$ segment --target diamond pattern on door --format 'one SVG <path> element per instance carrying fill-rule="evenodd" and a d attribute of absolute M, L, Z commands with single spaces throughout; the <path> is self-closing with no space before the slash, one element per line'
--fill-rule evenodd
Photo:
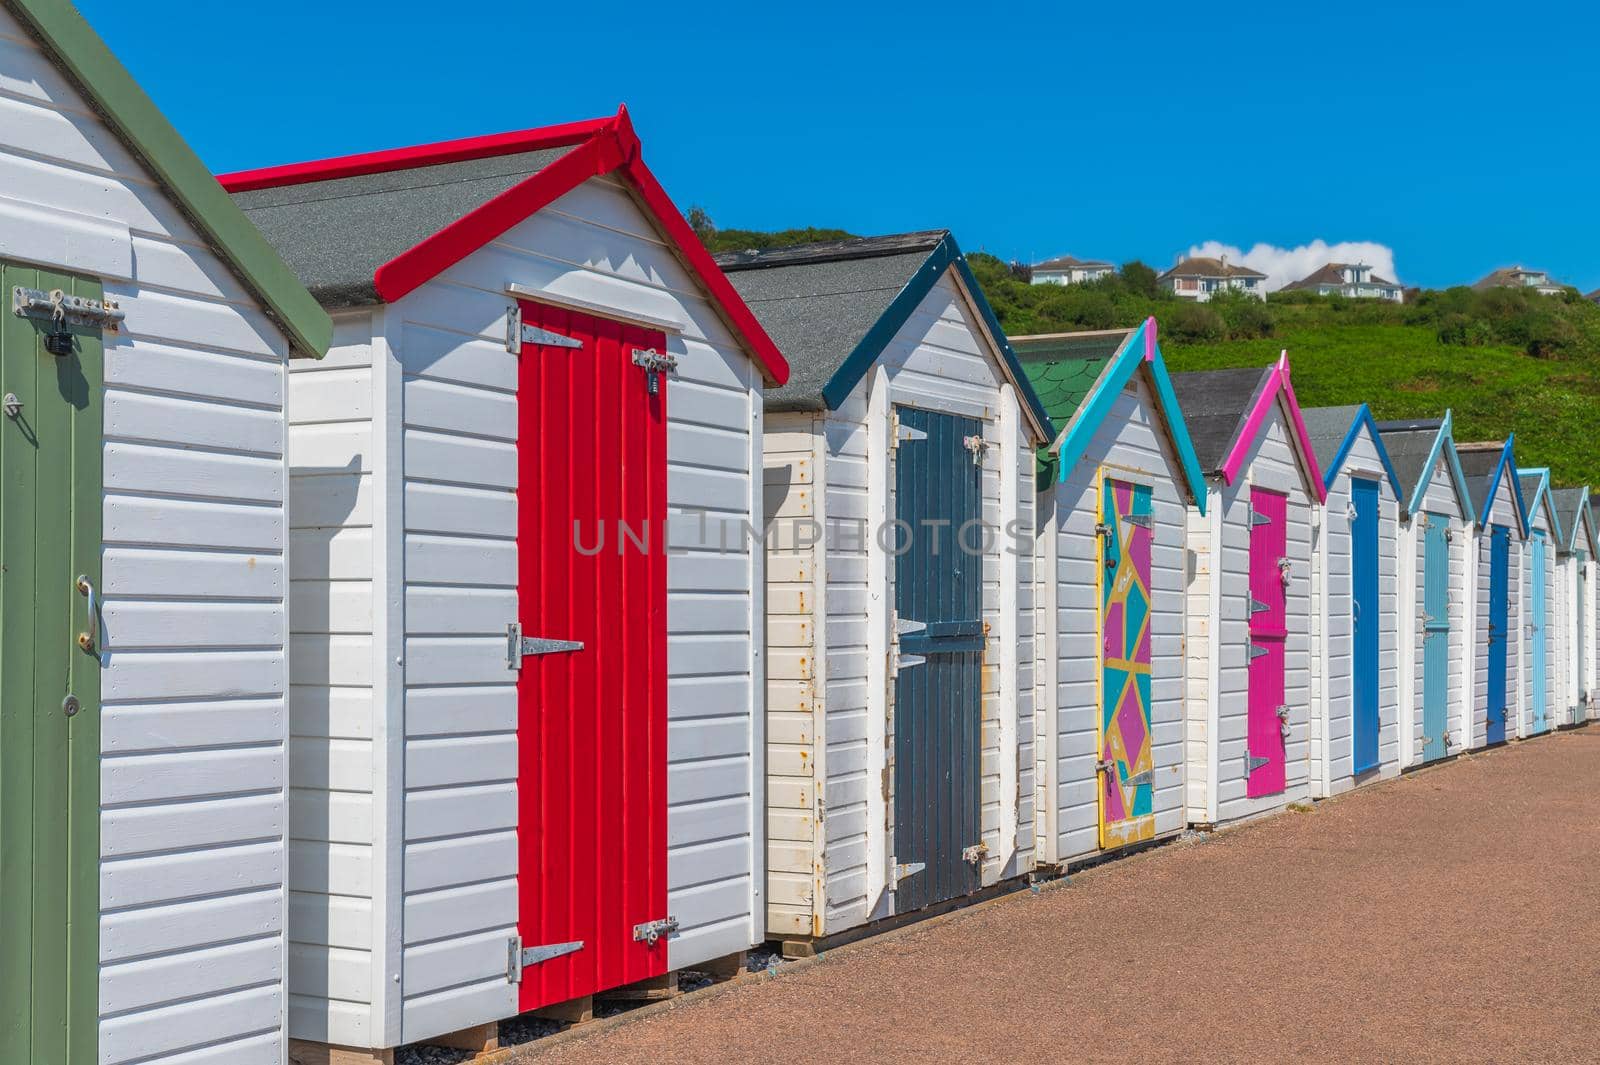
<path fill-rule="evenodd" d="M 1152 495 L 1150 487 L 1103 476 L 1100 505 L 1101 528 L 1100 553 L 1101 691 L 1099 731 L 1100 787 L 1100 845 L 1109 849 L 1153 838 L 1155 829 L 1153 811 L 1154 767 L 1151 731 Z"/>

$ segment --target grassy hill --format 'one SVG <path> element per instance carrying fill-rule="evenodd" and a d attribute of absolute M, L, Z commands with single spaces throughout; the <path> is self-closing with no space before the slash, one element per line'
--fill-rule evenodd
<path fill-rule="evenodd" d="M 1064 286 L 1029 285 L 1026 271 L 979 252 L 967 258 L 1005 330 L 1012 335 L 1132 326 L 1152 315 L 1158 320 L 1164 355 L 1175 371 L 1264 365 L 1285 348 L 1292 359 L 1297 396 L 1307 407 L 1367 402 L 1380 420 L 1440 416 L 1447 407 L 1454 411 L 1458 441 L 1498 439 L 1515 430 L 1521 465 L 1550 467 L 1556 483 L 1600 485 L 1600 308 L 1570 290 L 1565 296 L 1543 296 L 1524 290 L 1473 291 L 1463 288 L 1409 294 L 1406 306 L 1295 293 L 1275 295 L 1265 302 L 1237 297 L 1199 306 L 1179 300 L 1155 286 L 1155 271 L 1139 262 L 1124 264 L 1120 274 L 1091 284 Z M 703 210 L 692 209 L 689 217 L 712 250 L 767 247 L 852 236 L 843 230 L 797 229 L 773 233 L 716 229 Z"/>

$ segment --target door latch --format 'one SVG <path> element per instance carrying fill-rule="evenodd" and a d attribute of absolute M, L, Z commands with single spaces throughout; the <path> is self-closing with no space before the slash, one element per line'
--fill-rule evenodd
<path fill-rule="evenodd" d="M 981 467 L 984 453 L 989 446 L 988 442 L 980 435 L 967 435 L 963 439 L 963 446 L 972 453 L 974 465 Z"/>
<path fill-rule="evenodd" d="M 988 848 L 986 843 L 980 842 L 963 849 L 962 854 L 963 861 L 972 864 L 980 864 L 987 853 Z"/>
<path fill-rule="evenodd" d="M 647 393 L 653 397 L 659 393 L 659 374 L 667 372 L 675 372 L 678 365 L 677 357 L 669 353 L 658 352 L 653 348 L 647 349 L 634 349 L 631 356 L 633 364 L 645 369 L 647 377 Z"/>
<path fill-rule="evenodd" d="M 653 946 L 664 937 L 670 939 L 677 938 L 679 923 L 677 918 L 670 916 L 660 919 L 646 922 L 633 926 L 633 940 L 645 942 L 649 946 Z"/>

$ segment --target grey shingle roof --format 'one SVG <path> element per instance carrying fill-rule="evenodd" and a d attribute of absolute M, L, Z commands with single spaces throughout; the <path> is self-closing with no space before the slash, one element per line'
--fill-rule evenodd
<path fill-rule="evenodd" d="M 557 148 L 237 193 L 232 198 L 274 246 L 303 283 L 324 306 L 337 307 L 380 302 L 372 280 L 377 268 L 559 159 L 575 146 Z"/>
<path fill-rule="evenodd" d="M 1314 287 L 1325 284 L 1341 285 L 1346 283 L 1342 271 L 1354 264 L 1336 263 L 1328 263 L 1304 278 L 1284 286 L 1284 290 L 1294 290 Z M 1365 283 L 1396 288 L 1401 287 L 1397 284 L 1378 275 L 1371 274 Z"/>
<path fill-rule="evenodd" d="M 1092 260 L 1082 260 L 1070 255 L 1062 255 L 1032 265 L 1035 271 L 1042 271 L 1061 270 L 1075 268 L 1110 268 L 1114 265 L 1108 261 Z"/>
<path fill-rule="evenodd" d="M 1554 488 L 1550 493 L 1551 501 L 1562 530 L 1563 548 L 1572 539 L 1583 503 L 1584 489 L 1580 487 Z"/>
<path fill-rule="evenodd" d="M 1345 405 L 1324 407 L 1301 407 L 1301 414 L 1319 467 L 1325 475 L 1361 409 L 1360 405 Z"/>
<path fill-rule="evenodd" d="M 1408 501 L 1426 471 L 1427 461 L 1442 426 L 1442 419 L 1419 419 L 1409 422 L 1386 422 L 1377 424 L 1384 445 Z M 1443 476 L 1451 476 L 1447 470 Z"/>
<path fill-rule="evenodd" d="M 1198 459 L 1204 471 L 1211 474 L 1220 468 L 1239 425 L 1267 384 L 1272 368 L 1268 367 L 1186 372 L 1172 375 L 1173 388 Z"/>
<path fill-rule="evenodd" d="M 1227 277 L 1248 277 L 1265 278 L 1267 275 L 1246 267 L 1224 263 L 1220 259 L 1205 257 L 1192 257 L 1182 261 L 1159 276 L 1158 281 L 1173 277 L 1224 278 Z"/>
<path fill-rule="evenodd" d="M 1504 447 L 1503 442 L 1457 444 L 1458 459 L 1467 482 L 1476 517 L 1483 516 L 1490 486 L 1490 480 L 1501 459 Z"/>
<path fill-rule="evenodd" d="M 718 264 L 789 362 L 792 376 L 783 387 L 765 390 L 765 407 L 770 410 L 825 410 L 822 389 L 946 236 L 946 231 L 923 232 L 716 255 Z"/>

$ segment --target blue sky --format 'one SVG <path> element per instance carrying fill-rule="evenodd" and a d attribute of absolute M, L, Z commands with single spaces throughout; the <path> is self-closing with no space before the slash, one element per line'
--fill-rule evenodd
<path fill-rule="evenodd" d="M 221 171 L 561 122 L 630 107 L 651 165 L 681 207 L 703 204 L 721 227 L 835 226 L 866 234 L 948 226 L 966 249 L 1028 259 L 1061 253 L 1163 265 L 1207 240 L 1240 247 L 1368 240 L 1391 249 L 1401 281 L 1433 287 L 1472 280 L 1498 265 L 1534 265 L 1586 290 L 1600 286 L 1600 142 L 1593 120 L 1600 4 L 1375 4 L 1360 14 L 1316 4 L 1059 3 L 1047 6 L 852 3 L 703 5 L 584 3 L 427 4 L 287 1 L 223 4 L 81 0 L 77 3 L 211 167 Z"/>

